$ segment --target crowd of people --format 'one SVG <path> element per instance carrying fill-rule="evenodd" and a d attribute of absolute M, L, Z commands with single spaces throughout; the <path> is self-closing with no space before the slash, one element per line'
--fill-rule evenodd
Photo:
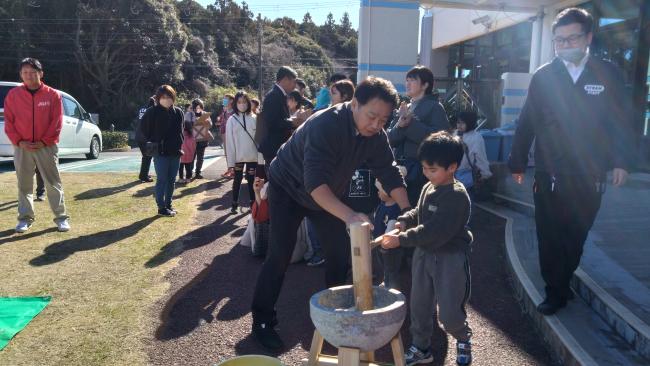
<path fill-rule="evenodd" d="M 252 217 L 245 238 L 251 238 L 254 255 L 265 257 L 255 287 L 252 305 L 252 334 L 261 345 L 272 350 L 283 349 L 282 339 L 274 328 L 278 324 L 275 305 L 289 264 L 306 257 L 309 265 L 325 265 L 325 286 L 332 287 L 349 282 L 350 250 L 347 224 L 369 222 L 381 244 L 378 255 L 384 270 L 383 286 L 403 290 L 399 274 L 410 269 L 411 285 L 409 306 L 412 342 L 406 353 L 407 365 L 432 362 L 431 344 L 434 312 L 446 331 L 456 339 L 456 362 L 464 366 L 472 362 L 470 329 L 465 308 L 471 290 L 469 259 L 473 237 L 468 227 L 472 195 L 492 176 L 482 137 L 477 131 L 477 113 L 469 110 L 454 115 L 453 125 L 434 91 L 434 74 L 425 66 L 415 66 L 405 74 L 406 95 L 402 102 L 390 81 L 370 76 L 356 85 L 344 75 L 334 74 L 313 102 L 305 94 L 306 86 L 292 67 L 280 67 L 273 87 L 260 102 L 243 91 L 223 97 L 223 109 L 213 121 L 199 98 L 182 109 L 176 105 L 177 93 L 170 85 L 161 85 L 142 110 L 136 138 L 143 155 L 139 179 L 145 183 L 155 180 L 148 174 L 152 160 L 156 174 L 154 196 L 159 215 L 175 216 L 172 200 L 176 184 L 201 179 L 205 150 L 218 132 L 228 168 L 221 178 L 232 178 L 231 214 L 240 211 L 240 190 L 245 177 Z M 536 168 L 534 190 L 541 270 L 546 286 L 546 297 L 537 310 L 547 316 L 563 308 L 571 297 L 569 281 L 579 262 L 584 242 L 599 208 L 607 171 L 613 169 L 613 184 L 620 187 L 626 180 L 631 160 L 627 137 L 613 125 L 626 115 L 625 93 L 617 70 L 608 63 L 589 57 L 588 47 L 592 39 L 593 18 L 587 11 L 573 8 L 560 12 L 553 25 L 556 59 L 535 72 L 517 128 L 509 164 L 515 182 L 522 183 L 532 142 L 535 138 Z M 32 188 L 34 174 L 40 178 L 36 198 L 41 199 L 45 188 L 59 231 L 70 231 L 57 164 L 57 145 L 61 124 L 61 96 L 42 82 L 43 68 L 38 60 L 27 58 L 20 63 L 21 86 L 10 91 L 5 101 L 5 129 L 14 146 L 19 200 L 17 233 L 27 232 L 34 219 Z"/>

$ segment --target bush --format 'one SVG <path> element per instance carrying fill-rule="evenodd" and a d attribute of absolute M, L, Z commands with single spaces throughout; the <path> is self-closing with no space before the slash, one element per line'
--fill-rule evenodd
<path fill-rule="evenodd" d="M 107 131 L 102 131 L 103 149 L 104 150 L 123 148 L 129 148 L 128 139 L 128 133 L 124 132 L 114 131 L 115 132 Z"/>

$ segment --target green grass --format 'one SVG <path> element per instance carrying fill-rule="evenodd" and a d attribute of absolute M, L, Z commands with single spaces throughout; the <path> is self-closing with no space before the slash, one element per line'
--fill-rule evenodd
<path fill-rule="evenodd" d="M 177 257 L 153 267 L 144 265 L 167 244 L 182 245 L 182 236 L 192 230 L 192 215 L 196 210 L 196 202 L 203 194 L 198 182 L 176 190 L 177 194 L 185 190 L 194 191 L 173 202 L 179 213 L 175 218 L 156 217 L 156 206 L 152 196 L 153 184 L 135 184 L 133 174 L 63 174 L 63 186 L 72 229 L 69 233 L 59 233 L 54 228 L 53 217 L 47 202 L 35 202 L 36 220 L 27 234 L 12 234 L 16 221 L 17 210 L 11 202 L 16 201 L 16 179 L 14 173 L 1 173 L 0 178 L 0 242 L 0 296 L 28 296 L 49 295 L 53 298 L 49 306 L 38 316 L 0 352 L 0 365 L 142 365 L 148 363 L 143 343 L 154 335 L 153 322 L 158 315 L 150 312 L 150 306 L 163 296 L 168 286 L 163 275 L 177 264 Z"/>

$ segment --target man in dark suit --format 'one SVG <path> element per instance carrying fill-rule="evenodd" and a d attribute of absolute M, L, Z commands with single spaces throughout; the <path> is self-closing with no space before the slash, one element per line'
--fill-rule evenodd
<path fill-rule="evenodd" d="M 299 112 L 295 117 L 291 117 L 286 101 L 287 93 L 293 91 L 296 86 L 297 72 L 288 66 L 282 66 L 278 71 L 276 75 L 276 82 L 273 88 L 264 96 L 262 112 L 262 120 L 258 127 L 260 131 L 259 139 L 260 151 L 263 155 L 267 167 L 275 157 L 279 148 L 288 139 L 295 128 L 301 124 L 311 114 L 308 112 Z"/>

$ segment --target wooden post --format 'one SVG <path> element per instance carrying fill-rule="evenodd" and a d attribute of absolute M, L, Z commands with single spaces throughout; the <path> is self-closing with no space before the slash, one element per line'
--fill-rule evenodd
<path fill-rule="evenodd" d="M 318 330 L 315 330 L 313 336 L 308 360 L 307 365 L 310 366 L 317 366 L 319 362 L 319 357 L 322 350 L 324 340 L 322 336 Z"/>
<path fill-rule="evenodd" d="M 355 300 L 355 304 L 358 311 L 373 310 L 372 285 L 372 268 L 370 244 L 371 240 L 370 233 L 370 225 L 367 223 L 354 223 L 350 225 L 351 250 L 352 258 L 352 269 Z"/>
<path fill-rule="evenodd" d="M 395 366 L 406 366 L 404 351 L 401 335 L 402 334 L 398 331 L 397 335 L 392 339 L 390 343 L 394 360 Z"/>
<path fill-rule="evenodd" d="M 360 366 L 360 356 L 359 349 L 343 347 L 339 347 L 338 352 L 338 366 Z"/>

